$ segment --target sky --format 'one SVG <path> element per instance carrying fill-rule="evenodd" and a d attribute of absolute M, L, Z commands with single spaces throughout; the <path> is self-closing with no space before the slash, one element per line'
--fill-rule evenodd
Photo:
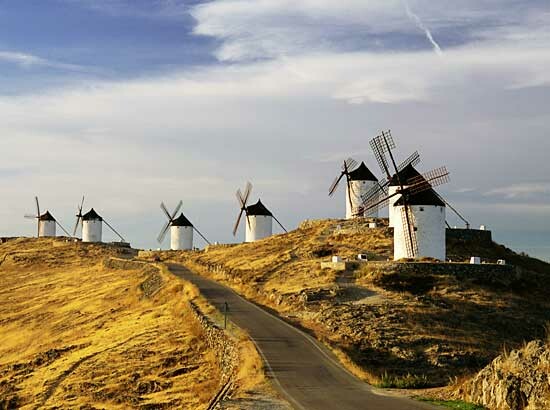
<path fill-rule="evenodd" d="M 48 209 L 71 231 L 78 202 L 85 195 L 85 211 L 92 206 L 135 247 L 158 248 L 156 237 L 166 219 L 158 206 L 163 200 L 171 210 L 182 199 L 185 215 L 212 241 L 227 242 L 243 240 L 243 226 L 235 239 L 231 233 L 239 209 L 234 191 L 252 181 L 252 202 L 260 198 L 289 230 L 305 219 L 342 217 L 345 213 L 344 189 L 329 199 L 327 190 L 347 156 L 364 162 L 382 178 L 368 140 L 390 128 L 397 144 L 396 157 L 401 160 L 417 149 L 421 155 L 421 172 L 445 165 L 451 173 L 451 181 L 438 191 L 467 217 L 472 226 L 486 225 L 499 242 L 550 261 L 550 41 L 550 4 L 545 0 L 219 0 L 23 0 L 0 2 L 0 195 L 0 236 L 33 235 L 37 227 L 22 215 L 34 212 L 33 196 L 39 196 L 42 210 Z M 449 212 L 449 224 L 460 225 L 460 221 Z"/>

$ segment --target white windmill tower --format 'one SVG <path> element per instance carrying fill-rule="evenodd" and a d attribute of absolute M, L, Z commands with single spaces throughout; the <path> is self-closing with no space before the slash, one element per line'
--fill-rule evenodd
<path fill-rule="evenodd" d="M 168 230 L 170 230 L 171 240 L 171 250 L 193 250 L 193 232 L 196 231 L 209 246 L 211 244 L 194 225 L 188 220 L 182 212 L 179 217 L 175 218 L 184 203 L 181 200 L 178 205 L 171 215 L 164 204 L 165 203 L 161 203 L 160 206 L 168 219 L 165 225 L 162 229 L 157 239 L 159 243 L 163 242 Z"/>
<path fill-rule="evenodd" d="M 59 226 L 64 233 L 66 233 L 69 238 L 71 236 L 63 227 L 52 215 L 48 210 L 42 215 L 40 211 L 39 199 L 35 195 L 36 211 L 36 215 L 31 215 L 29 214 L 25 215 L 25 218 L 30 219 L 37 219 L 38 224 L 37 231 L 37 237 L 56 237 L 56 227 Z"/>
<path fill-rule="evenodd" d="M 383 133 L 372 140 L 371 145 L 379 163 L 388 176 L 388 182 L 393 179 L 389 170 L 391 166 L 395 171 L 398 186 L 390 193 L 388 188 L 383 186 L 379 188 L 378 194 L 366 199 L 363 205 L 366 211 L 373 209 L 379 209 L 390 204 L 394 215 L 394 259 L 429 257 L 445 261 L 445 234 L 446 230 L 445 213 L 445 201 L 431 188 L 449 181 L 449 174 L 444 166 L 435 170 L 403 180 L 401 171 L 409 165 L 400 168 L 396 165 L 392 151 L 396 147 L 389 131 Z M 391 158 L 391 165 L 387 161 L 386 154 Z"/>
<path fill-rule="evenodd" d="M 244 194 L 244 196 L 238 188 L 236 195 L 240 206 L 240 212 L 233 230 L 233 235 L 235 236 L 237 232 L 243 213 L 245 214 L 246 218 L 245 242 L 254 242 L 270 236 L 272 235 L 272 229 L 273 221 L 274 219 L 286 234 L 287 231 L 279 221 L 265 206 L 260 200 L 255 204 L 247 206 L 247 202 L 250 196 L 252 186 L 250 182 L 248 182 Z"/>
<path fill-rule="evenodd" d="M 416 255 L 433 258 L 443 261 L 446 259 L 446 227 L 445 223 L 446 215 L 446 209 L 445 204 L 433 189 L 429 188 L 427 190 L 415 193 L 413 190 L 405 196 L 401 196 L 394 205 L 395 213 L 401 216 L 402 222 L 395 224 L 394 231 L 394 260 L 406 258 Z M 412 227 L 412 240 L 409 239 L 408 226 L 406 219 L 403 222 L 403 217 L 407 211 L 409 222 Z M 411 253 L 411 243 L 414 251 Z"/>
<path fill-rule="evenodd" d="M 334 194 L 342 179 L 346 177 L 346 219 L 350 219 L 369 216 L 378 217 L 377 212 L 373 211 L 371 214 L 367 215 L 362 210 L 363 196 L 379 183 L 378 180 L 363 161 L 357 168 L 357 162 L 351 157 L 344 161 L 340 175 L 336 177 L 329 190 L 329 197 Z"/>
<path fill-rule="evenodd" d="M 75 236 L 80 224 L 82 228 L 82 242 L 102 242 L 103 223 L 116 235 L 120 238 L 121 242 L 126 243 L 125 239 L 102 217 L 93 208 L 88 212 L 82 215 L 82 211 L 84 202 L 84 196 L 81 203 L 78 208 L 77 219 L 73 232 L 73 236 Z"/>

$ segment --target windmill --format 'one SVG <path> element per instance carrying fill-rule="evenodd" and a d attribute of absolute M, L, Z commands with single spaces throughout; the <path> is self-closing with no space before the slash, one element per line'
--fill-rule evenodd
<path fill-rule="evenodd" d="M 36 211 L 36 215 L 27 214 L 24 218 L 31 219 L 37 219 L 37 237 L 56 237 L 56 227 L 59 226 L 62 231 L 69 237 L 72 237 L 55 218 L 51 214 L 48 210 L 43 214 L 41 214 L 40 209 L 39 200 L 37 196 L 35 196 Z"/>
<path fill-rule="evenodd" d="M 169 229 L 170 230 L 171 238 L 171 250 L 189 250 L 193 249 L 193 231 L 196 231 L 206 243 L 210 245 L 210 243 L 200 231 L 181 213 L 179 217 L 176 218 L 177 213 L 179 212 L 183 204 L 181 200 L 171 215 L 163 202 L 160 207 L 168 219 L 166 223 L 163 227 L 157 239 L 159 243 L 163 242 Z"/>
<path fill-rule="evenodd" d="M 273 218 L 286 234 L 287 231 L 279 221 L 265 206 L 259 199 L 256 204 L 250 205 L 246 205 L 250 196 L 252 188 L 252 184 L 248 182 L 243 195 L 240 189 L 237 190 L 236 195 L 240 207 L 240 211 L 235 225 L 233 231 L 233 235 L 236 235 L 243 213 L 245 214 L 246 220 L 246 225 L 245 242 L 252 242 L 271 236 L 272 232 Z"/>
<path fill-rule="evenodd" d="M 83 207 L 85 198 L 83 197 L 78 209 L 76 217 L 76 223 L 73 232 L 73 236 L 75 236 L 80 224 L 82 231 L 82 242 L 102 242 L 103 223 L 117 236 L 119 237 L 122 244 L 126 242 L 124 238 L 102 217 L 92 208 L 89 212 L 82 214 Z"/>
<path fill-rule="evenodd" d="M 368 215 L 361 211 L 362 197 L 371 189 L 378 184 L 378 180 L 368 168 L 364 162 L 357 166 L 357 161 L 351 158 L 347 158 L 343 163 L 340 175 L 337 176 L 329 189 L 329 196 L 333 196 L 343 178 L 346 177 L 346 219 L 352 219 L 357 217 L 372 216 L 377 216 L 376 211 Z"/>
<path fill-rule="evenodd" d="M 398 185 L 394 192 L 387 192 L 383 195 L 366 198 L 363 205 L 366 212 L 373 209 L 379 209 L 398 199 L 392 205 L 401 218 L 401 223 L 394 222 L 394 259 L 428 257 L 445 260 L 445 204 L 434 191 L 433 187 L 446 183 L 449 179 L 449 174 L 445 167 L 438 168 L 421 175 L 412 176 L 406 180 L 402 178 L 403 173 L 396 164 L 392 150 L 396 147 L 389 130 L 374 138 L 370 143 L 382 171 L 386 173 L 390 182 L 395 176 Z M 412 167 L 412 163 L 410 162 L 404 167 Z M 396 172 L 393 177 L 390 168 Z"/>

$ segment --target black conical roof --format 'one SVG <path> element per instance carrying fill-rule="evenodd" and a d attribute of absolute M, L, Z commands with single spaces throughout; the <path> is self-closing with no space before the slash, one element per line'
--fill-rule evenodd
<path fill-rule="evenodd" d="M 408 204 L 411 205 L 437 206 L 445 207 L 445 203 L 444 203 L 433 189 L 429 189 L 425 191 L 410 195 L 408 199 Z M 402 206 L 404 203 L 404 199 L 402 195 L 395 203 L 394 206 Z"/>
<path fill-rule="evenodd" d="M 349 172 L 349 179 L 353 181 L 378 181 L 376 177 L 369 169 L 364 162 L 361 162 L 360 166 L 356 169 L 353 171 Z"/>
<path fill-rule="evenodd" d="M 423 176 L 410 164 L 404 168 L 404 169 L 399 172 L 399 178 L 398 180 L 397 174 L 394 174 L 391 180 L 389 185 L 392 186 L 399 186 L 399 179 L 403 185 L 408 185 L 408 181 L 413 178 L 420 176 Z"/>
<path fill-rule="evenodd" d="M 96 220 L 102 221 L 103 220 L 101 216 L 92 208 L 89 212 L 83 215 L 82 218 L 83 221 Z"/>
<path fill-rule="evenodd" d="M 247 215 L 258 216 L 273 216 L 271 212 L 265 207 L 261 201 L 260 199 L 256 204 L 248 206 L 246 209 Z"/>
<path fill-rule="evenodd" d="M 172 221 L 171 226 L 184 227 L 193 227 L 192 223 L 185 217 L 183 213 L 181 213 L 180 216 Z"/>
<path fill-rule="evenodd" d="M 46 211 L 44 214 L 39 217 L 39 220 L 42 221 L 56 221 L 54 217 L 48 212 L 50 211 Z"/>

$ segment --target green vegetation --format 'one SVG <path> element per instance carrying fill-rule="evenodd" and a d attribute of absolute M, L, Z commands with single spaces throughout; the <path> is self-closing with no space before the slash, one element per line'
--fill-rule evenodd
<path fill-rule="evenodd" d="M 474 404 L 461 401 L 450 401 L 436 400 L 428 398 L 419 398 L 420 401 L 427 402 L 436 405 L 444 407 L 455 410 L 485 410 L 485 407 Z"/>

